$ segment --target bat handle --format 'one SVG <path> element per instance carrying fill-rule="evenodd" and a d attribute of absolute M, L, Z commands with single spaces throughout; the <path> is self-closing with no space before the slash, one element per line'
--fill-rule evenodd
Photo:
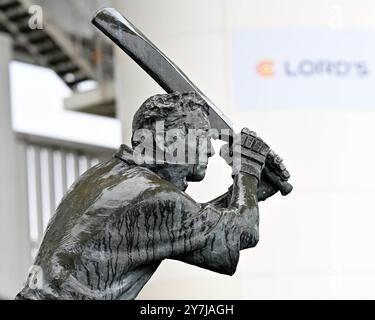
<path fill-rule="evenodd" d="M 271 182 L 276 188 L 280 190 L 280 193 L 284 196 L 288 195 L 293 189 L 293 187 L 289 182 L 281 180 L 279 176 L 278 176 L 268 169 L 266 165 L 265 168 L 263 170 L 264 173 Z"/>
<path fill-rule="evenodd" d="M 281 182 L 280 185 L 280 193 L 284 196 L 288 195 L 293 189 L 293 185 L 289 184 L 291 183 L 285 182 Z"/>

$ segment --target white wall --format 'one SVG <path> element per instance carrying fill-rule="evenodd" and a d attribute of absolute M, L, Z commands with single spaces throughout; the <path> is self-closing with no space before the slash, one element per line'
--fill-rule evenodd
<path fill-rule="evenodd" d="M 26 182 L 26 170 L 24 152 L 24 146 L 17 138 L 11 127 L 11 105 L 9 79 L 9 63 L 12 58 L 12 39 L 7 35 L 0 33 L 0 143 L 1 147 L 0 166 L 0 271 L 0 298 L 12 298 L 21 288 L 29 267 L 30 261 L 30 245 L 28 235 L 28 230 Z"/>
<path fill-rule="evenodd" d="M 63 102 L 65 98 L 71 95 L 71 91 L 52 70 L 24 63 L 13 61 L 10 65 L 10 72 L 12 107 L 12 127 L 15 132 L 35 136 L 91 146 L 111 149 L 116 148 L 121 142 L 121 124 L 117 119 L 113 119 L 106 117 L 67 110 L 65 110 Z"/>
<path fill-rule="evenodd" d="M 252 109 L 237 111 L 233 108 L 231 38 L 233 31 L 254 28 L 308 27 L 313 28 L 360 29 L 374 31 L 375 23 L 373 16 L 375 5 L 374 1 L 278 0 L 251 1 L 247 0 L 194 0 L 186 1 L 164 0 L 155 1 L 137 0 L 117 1 L 117 7 L 170 57 L 213 101 L 217 103 L 239 128 L 247 126 L 256 131 L 283 157 L 292 175 L 291 181 L 295 186 L 293 193 L 285 199 L 278 195 L 261 205 L 261 240 L 256 248 L 242 252 L 237 272 L 233 277 L 222 276 L 178 262 L 165 261 L 141 293 L 140 298 L 235 298 L 239 299 L 282 298 L 375 298 L 375 231 L 375 212 L 372 197 L 375 193 L 374 155 L 372 138 L 375 134 L 375 109 L 346 109 L 314 108 Z M 151 79 L 122 53 L 117 51 L 117 80 L 120 116 L 124 125 L 124 141 L 129 142 L 131 119 L 135 111 L 146 98 L 162 91 Z M 188 192 L 198 201 L 208 200 L 226 189 L 230 183 L 229 170 L 217 155 L 210 165 L 206 181 L 189 187 Z"/>

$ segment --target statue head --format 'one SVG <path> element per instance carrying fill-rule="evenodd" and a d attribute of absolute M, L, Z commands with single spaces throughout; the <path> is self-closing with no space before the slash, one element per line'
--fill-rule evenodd
<path fill-rule="evenodd" d="M 158 167 L 164 170 L 183 172 L 188 181 L 201 181 L 204 177 L 208 162 L 208 158 L 212 156 L 214 152 L 211 142 L 210 131 L 210 125 L 208 117 L 208 107 L 204 100 L 203 100 L 193 92 L 186 93 L 160 94 L 151 97 L 145 101 L 136 113 L 133 119 L 133 128 L 132 145 L 134 150 L 138 149 L 143 155 L 148 153 L 148 159 L 153 158 L 153 168 Z"/>

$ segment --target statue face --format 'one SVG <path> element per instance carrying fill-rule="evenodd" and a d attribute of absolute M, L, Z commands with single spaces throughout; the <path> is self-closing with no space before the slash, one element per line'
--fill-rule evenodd
<path fill-rule="evenodd" d="M 133 134 L 133 142 L 139 142 L 134 148 L 134 155 L 137 164 L 145 164 L 149 160 L 149 164 L 154 164 L 155 160 L 161 164 L 159 170 L 169 170 L 168 178 L 174 176 L 184 178 L 188 181 L 200 181 L 204 179 L 209 157 L 214 155 L 213 147 L 211 143 L 210 130 L 210 124 L 207 115 L 199 108 L 183 115 L 183 124 L 180 120 L 175 128 L 171 126 L 165 131 L 164 122 L 156 123 L 156 132 L 154 133 L 147 129 L 142 129 L 136 130 Z M 174 118 L 168 120 L 172 123 Z M 156 151 L 154 149 L 154 141 L 155 143 Z M 186 127 L 189 128 L 187 133 Z M 174 113 L 171 117 L 175 117 Z"/>
<path fill-rule="evenodd" d="M 201 181 L 204 179 L 208 163 L 209 158 L 214 155 L 214 150 L 211 141 L 210 133 L 209 132 L 210 128 L 210 124 L 207 115 L 199 109 L 197 109 L 190 114 L 187 120 L 191 122 L 194 133 L 192 136 L 188 137 L 187 149 L 190 154 L 195 154 L 195 161 L 188 164 L 188 170 L 187 181 Z M 196 139 L 195 144 L 191 142 L 194 135 Z"/>

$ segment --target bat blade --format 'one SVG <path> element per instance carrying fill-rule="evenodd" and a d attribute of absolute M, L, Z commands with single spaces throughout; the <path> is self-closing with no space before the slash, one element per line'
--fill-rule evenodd
<path fill-rule="evenodd" d="M 233 135 L 233 126 L 231 122 L 212 101 L 207 98 L 177 66 L 163 53 L 138 29 L 128 20 L 124 17 L 116 10 L 112 8 L 106 8 L 99 11 L 92 20 L 92 23 L 122 49 L 128 55 L 147 73 L 168 93 L 179 92 L 194 92 L 202 98 L 207 104 L 209 108 L 209 117 L 211 128 L 216 129 L 220 132 L 225 129 L 226 135 Z"/>
<path fill-rule="evenodd" d="M 209 117 L 211 128 L 216 129 L 220 133 L 219 138 L 226 141 L 230 141 L 234 134 L 232 123 L 213 102 L 208 99 L 176 65 L 163 53 L 138 29 L 128 20 L 113 8 L 106 8 L 99 11 L 92 19 L 92 23 L 122 49 L 128 55 L 147 73 L 168 93 L 179 92 L 194 92 L 202 98 L 207 104 L 209 108 Z M 278 187 L 284 196 L 291 192 L 292 187 L 287 181 L 272 181 Z"/>

